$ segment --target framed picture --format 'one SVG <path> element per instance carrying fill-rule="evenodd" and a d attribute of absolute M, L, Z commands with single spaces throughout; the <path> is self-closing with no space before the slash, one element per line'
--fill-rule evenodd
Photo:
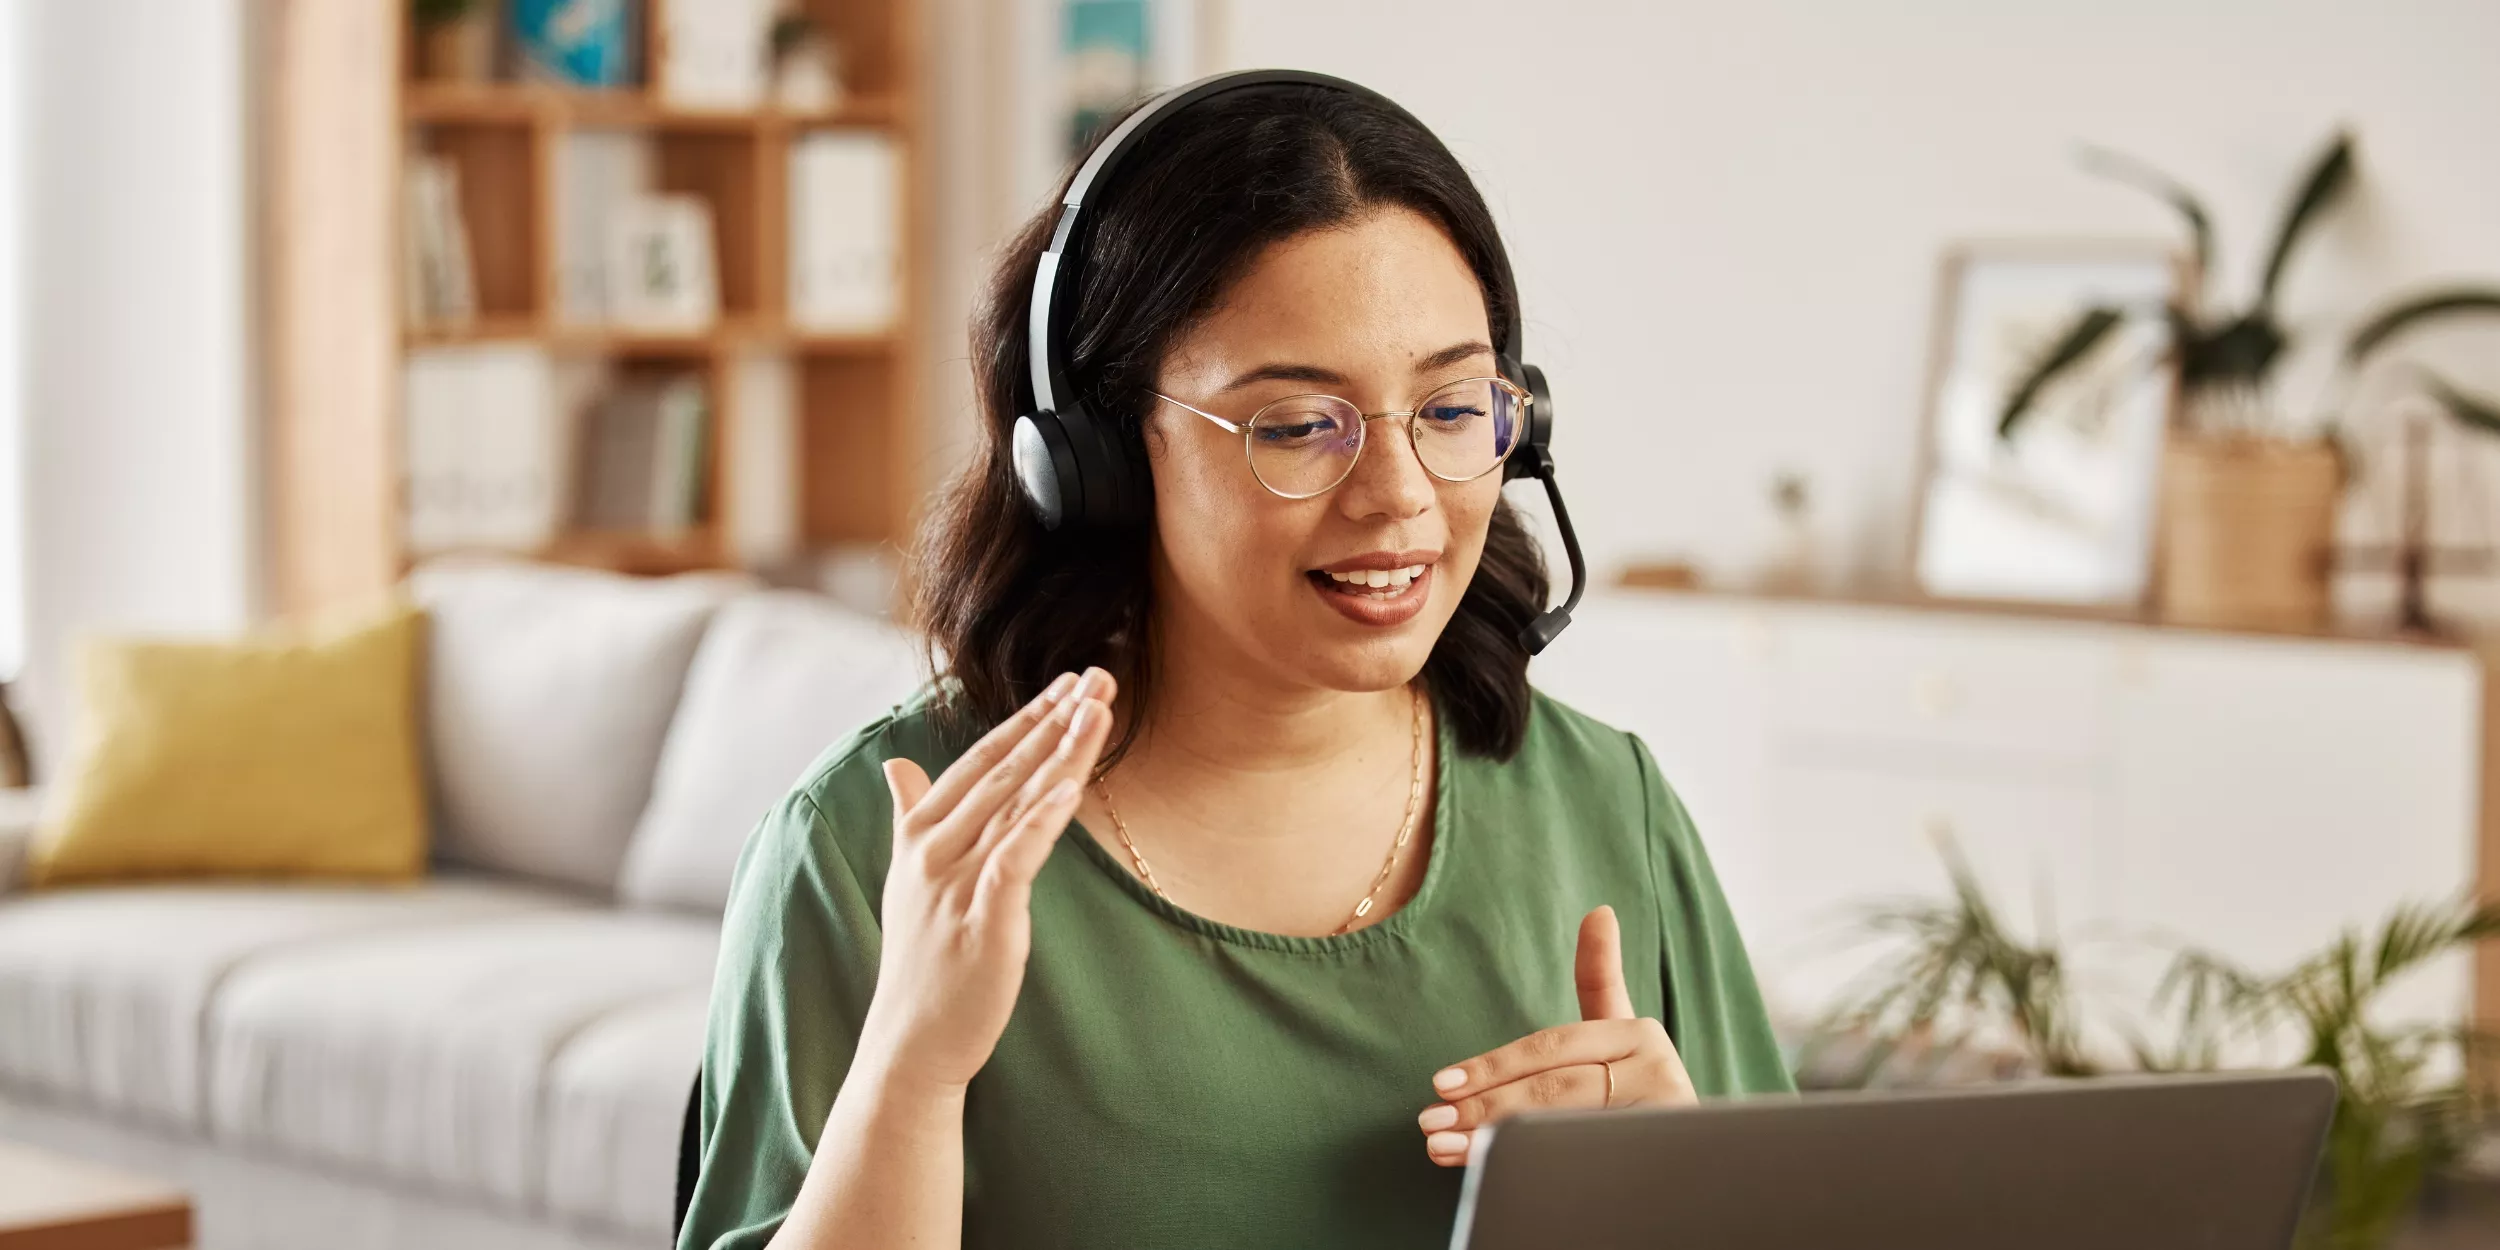
<path fill-rule="evenodd" d="M 700 332 L 712 327 L 719 315 L 719 294 L 711 212 L 704 200 L 694 195 L 633 195 L 617 203 L 610 218 L 608 243 L 609 319 L 619 327 L 645 331 Z"/>
<path fill-rule="evenodd" d="M 1962 244 L 1947 250 L 1938 297 L 1912 556 L 1919 590 L 1935 596 L 2122 607 L 2141 606 L 2150 584 L 2158 476 L 2174 391 L 2164 307 L 2192 288 L 2186 265 L 2173 244 L 2162 241 L 2006 241 Z M 2039 393 L 2011 435 L 1999 435 L 2008 398 L 2036 363 L 2061 341 L 2084 310 L 2099 304 L 2125 310 L 2127 316 L 2077 365 Z"/>

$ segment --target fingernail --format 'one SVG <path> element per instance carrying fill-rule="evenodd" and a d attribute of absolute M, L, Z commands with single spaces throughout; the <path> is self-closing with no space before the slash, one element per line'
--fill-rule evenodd
<path fill-rule="evenodd" d="M 1444 1092 L 1455 1090 L 1465 1084 L 1466 1074 L 1463 1068 L 1453 1067 L 1436 1073 L 1432 1079 L 1436 1088 Z"/>
<path fill-rule="evenodd" d="M 1057 806 L 1073 803 L 1078 790 L 1077 782 L 1072 778 L 1063 778 L 1053 786 L 1044 796 L 1043 803 L 1048 806 Z"/>
<path fill-rule="evenodd" d="M 1047 686 L 1041 697 L 1041 702 L 1046 706 L 1058 703 L 1075 685 L 1078 679 L 1074 673 L 1062 673 Z"/>
<path fill-rule="evenodd" d="M 1427 1137 L 1427 1148 L 1430 1153 L 1439 1154 L 1455 1154 L 1464 1152 L 1470 1144 L 1470 1138 L 1465 1134 L 1457 1132 L 1436 1132 Z"/>
<path fill-rule="evenodd" d="M 1098 693 L 1106 683 L 1108 678 L 1107 671 L 1099 667 L 1090 667 L 1085 671 L 1080 679 L 1084 693 L 1090 695 Z"/>
<path fill-rule="evenodd" d="M 1439 1104 L 1426 1109 L 1417 1117 L 1420 1129 L 1429 1133 L 1452 1128 L 1459 1117 L 1455 1107 L 1445 1104 Z"/>

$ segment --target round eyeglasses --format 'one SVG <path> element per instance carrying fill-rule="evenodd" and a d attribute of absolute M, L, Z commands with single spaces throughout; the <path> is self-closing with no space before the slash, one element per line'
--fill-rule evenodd
<path fill-rule="evenodd" d="M 1520 441 L 1533 396 L 1501 378 L 1469 378 L 1438 387 L 1412 409 L 1365 414 L 1347 400 L 1323 393 L 1287 396 L 1260 407 L 1247 422 L 1236 423 L 1159 392 L 1148 392 L 1242 437 L 1254 478 L 1271 493 L 1290 500 L 1309 499 L 1328 492 L 1350 475 L 1365 446 L 1369 423 L 1384 418 L 1402 418 L 1419 463 L 1433 477 L 1456 484 L 1474 480 L 1500 467 Z"/>

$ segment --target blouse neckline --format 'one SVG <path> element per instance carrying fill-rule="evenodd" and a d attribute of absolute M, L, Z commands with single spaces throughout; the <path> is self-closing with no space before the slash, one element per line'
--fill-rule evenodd
<path fill-rule="evenodd" d="M 1318 936 L 1283 934 L 1232 925 L 1191 912 L 1152 890 L 1114 856 L 1081 822 L 1071 821 L 1071 831 L 1086 856 L 1122 890 L 1156 916 L 1180 929 L 1232 945 L 1292 954 L 1327 955 L 1358 950 L 1412 929 L 1432 904 L 1446 875 L 1453 842 L 1451 813 L 1455 806 L 1458 768 L 1454 768 L 1453 735 L 1436 702 L 1434 706 L 1434 806 L 1426 872 L 1415 893 L 1382 921 L 1345 934 Z"/>

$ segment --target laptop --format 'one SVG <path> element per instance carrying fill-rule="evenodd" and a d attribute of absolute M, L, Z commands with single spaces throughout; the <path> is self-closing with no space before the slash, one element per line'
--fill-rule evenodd
<path fill-rule="evenodd" d="M 1625 1250 L 1676 1247 L 1715 1250 L 2005 1250 L 2165 1250 L 2282 1250 L 2291 1245 L 2336 1101 L 2336 1082 L 2321 1069 L 2281 1073 L 2050 1081 L 1950 1091 L 1879 1092 L 1748 1099 L 1653 1111 L 1535 1114 L 1502 1122 L 1477 1144 L 1464 1181 L 1451 1250 Z"/>

